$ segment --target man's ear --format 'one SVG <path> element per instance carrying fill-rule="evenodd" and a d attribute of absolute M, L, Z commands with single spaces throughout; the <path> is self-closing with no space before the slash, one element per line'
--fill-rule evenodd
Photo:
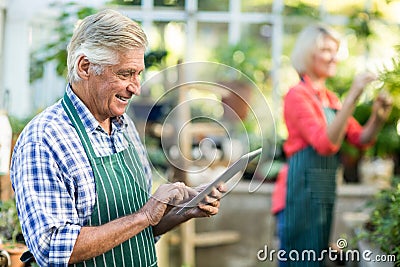
<path fill-rule="evenodd" d="M 77 67 L 77 73 L 80 78 L 84 80 L 88 79 L 89 75 L 89 69 L 90 63 L 88 59 L 85 55 L 80 55 L 82 56 L 79 56 L 76 67 Z"/>

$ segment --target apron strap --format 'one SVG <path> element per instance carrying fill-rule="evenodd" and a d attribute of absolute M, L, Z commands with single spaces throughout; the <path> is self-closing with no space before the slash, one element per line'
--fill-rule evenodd
<path fill-rule="evenodd" d="M 91 144 L 89 137 L 77 112 L 72 102 L 68 96 L 67 93 L 65 93 L 61 102 L 62 102 L 63 107 L 75 128 L 80 138 L 86 152 L 89 157 L 93 159 L 96 158 L 96 155 Z"/>

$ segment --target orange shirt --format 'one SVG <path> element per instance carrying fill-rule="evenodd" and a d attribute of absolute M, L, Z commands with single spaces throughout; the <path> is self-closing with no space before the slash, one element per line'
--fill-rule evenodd
<path fill-rule="evenodd" d="M 337 153 L 341 146 L 333 144 L 329 139 L 327 133 L 327 123 L 323 109 L 323 105 L 330 108 L 338 110 L 341 108 L 341 103 L 337 96 L 326 88 L 318 90 L 314 89 L 309 78 L 306 75 L 303 80 L 289 90 L 284 100 L 284 117 L 288 132 L 288 138 L 284 145 L 284 150 L 287 158 L 308 146 L 312 147 L 321 155 L 331 155 Z M 363 128 L 352 116 L 347 120 L 346 139 L 351 143 L 357 146 L 362 147 L 360 139 Z"/>

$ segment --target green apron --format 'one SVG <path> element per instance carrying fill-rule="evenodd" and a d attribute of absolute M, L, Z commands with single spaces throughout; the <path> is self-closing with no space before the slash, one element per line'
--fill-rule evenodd
<path fill-rule="evenodd" d="M 126 150 L 104 157 L 97 157 L 93 149 L 89 138 L 79 117 L 77 112 L 68 96 L 65 93 L 62 103 L 65 110 L 76 130 L 80 138 L 90 162 L 94 175 L 96 187 L 96 202 L 90 219 L 87 226 L 96 226 L 104 224 L 115 219 L 138 211 L 148 201 L 147 185 L 142 166 L 133 144 L 129 140 L 129 146 Z M 152 228 L 148 227 L 138 234 L 120 245 L 105 253 L 94 258 L 75 265 L 73 266 L 140 266 L 144 267 L 157 266 L 157 262 L 154 243 Z"/>
<path fill-rule="evenodd" d="M 286 266 L 305 266 L 310 267 L 324 266 L 324 261 L 318 259 L 321 255 L 321 251 L 328 249 L 332 220 L 336 191 L 336 172 L 339 162 L 337 155 L 327 156 L 320 156 L 310 145 L 304 149 L 296 153 L 289 158 L 289 165 L 287 181 L 287 191 L 284 228 L 284 235 L 283 246 L 286 251 L 285 258 L 289 259 Z M 324 111 L 328 124 L 332 121 L 335 115 L 335 111 L 331 109 L 325 108 Z M 291 261 L 289 253 L 296 260 Z M 315 251 L 315 258 L 313 254 Z"/>

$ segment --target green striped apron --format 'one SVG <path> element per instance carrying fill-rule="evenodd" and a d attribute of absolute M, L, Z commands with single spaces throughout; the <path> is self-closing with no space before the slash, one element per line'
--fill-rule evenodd
<path fill-rule="evenodd" d="M 336 172 L 339 162 L 337 155 L 327 156 L 320 156 L 310 145 L 304 149 L 296 153 L 289 158 L 289 165 L 287 181 L 287 192 L 285 214 L 283 245 L 286 252 L 285 258 L 289 259 L 286 266 L 304 266 L 311 267 L 324 266 L 324 261 L 318 261 L 322 251 L 328 249 L 332 220 L 336 191 Z M 335 116 L 335 111 L 326 107 L 324 110 L 328 124 L 332 121 Z M 292 258 L 300 260 L 291 261 L 288 253 L 291 253 Z M 315 260 L 313 254 L 315 251 Z"/>
<path fill-rule="evenodd" d="M 96 187 L 96 202 L 90 219 L 87 226 L 96 226 L 104 224 L 115 219 L 138 211 L 148 201 L 147 185 L 142 166 L 133 144 L 127 138 L 129 145 L 126 150 L 104 157 L 97 157 L 90 142 L 90 140 L 79 117 L 77 112 L 68 96 L 65 93 L 62 104 L 66 112 L 74 126 L 80 138 L 89 159 L 94 175 Z M 152 228 L 148 227 L 138 234 L 120 245 L 105 253 L 96 257 L 73 266 L 140 266 L 144 267 L 157 266 L 157 262 L 154 243 Z"/>

